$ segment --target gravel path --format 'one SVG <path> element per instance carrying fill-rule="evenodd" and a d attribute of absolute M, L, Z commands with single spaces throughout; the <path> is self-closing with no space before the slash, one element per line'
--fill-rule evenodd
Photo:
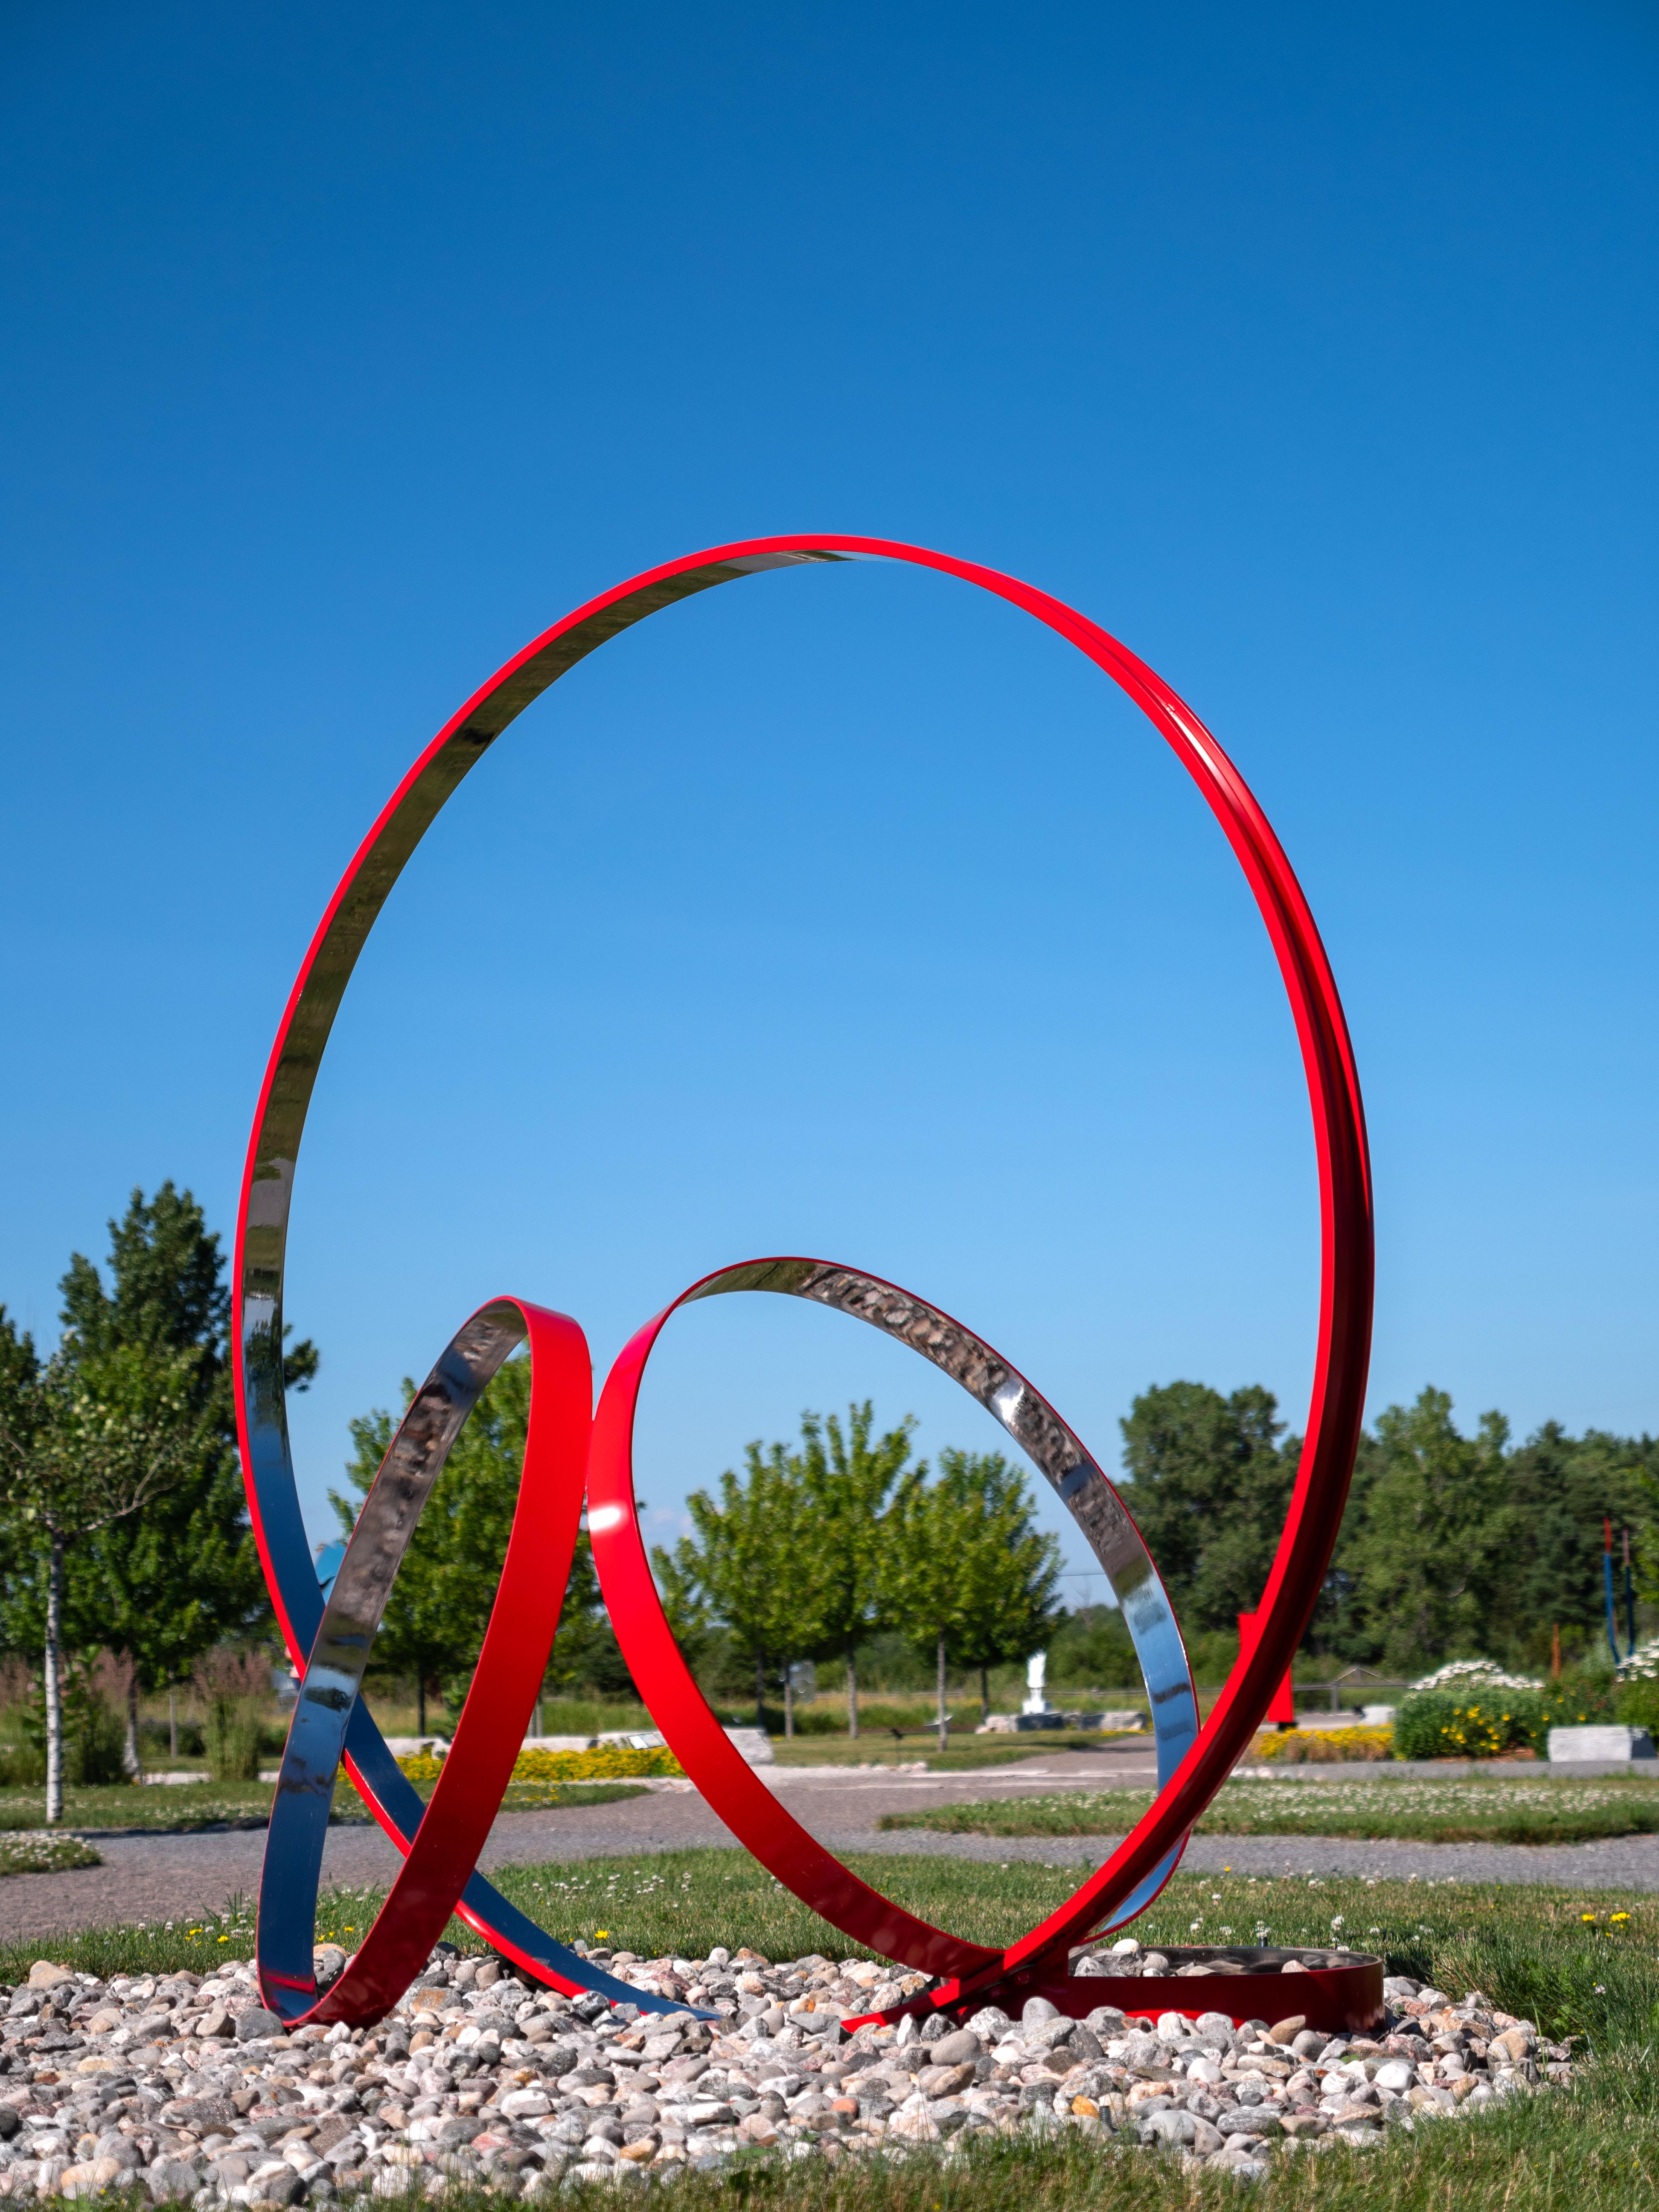
<path fill-rule="evenodd" d="M 880 1814 L 970 1799 L 1152 1780 L 1150 1748 L 1127 1746 L 1112 1754 L 1054 1754 L 1016 1768 L 923 1778 L 853 1770 L 762 1769 L 791 1812 L 833 1849 L 1058 1864 L 1100 1864 L 1115 1839 L 979 1838 L 875 1829 Z M 104 1865 L 62 1874 L 17 1875 L 0 1881 L 0 1941 L 118 1921 L 154 1921 L 223 1907 L 239 1891 L 251 1902 L 258 1891 L 265 1838 L 264 1831 L 96 1838 Z M 1300 1837 L 1194 1839 L 1183 1863 L 1188 1871 L 1415 1879 L 1429 1881 L 1539 1883 L 1588 1890 L 1659 1891 L 1659 1838 L 1640 1837 L 1567 1845 L 1528 1846 L 1358 1842 Z M 486 1871 L 498 1865 L 735 1844 L 736 1839 L 694 1791 L 655 1790 L 645 1796 L 596 1806 L 504 1814 L 496 1820 L 480 1863 Z M 378 1828 L 332 1828 L 323 1862 L 325 1881 L 388 1882 L 400 1862 Z"/>

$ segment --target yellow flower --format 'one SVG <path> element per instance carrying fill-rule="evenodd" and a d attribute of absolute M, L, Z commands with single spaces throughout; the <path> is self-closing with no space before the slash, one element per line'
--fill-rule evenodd
<path fill-rule="evenodd" d="M 1626 1911 L 1614 1913 L 1610 1916 L 1611 1921 L 1614 1923 L 1621 1923 L 1628 1921 L 1630 1915 Z"/>
<path fill-rule="evenodd" d="M 1581 1916 L 1581 1921 L 1588 1923 L 1595 1921 L 1596 1915 L 1593 1912 L 1583 1912 Z"/>
<path fill-rule="evenodd" d="M 595 1940 L 602 1940 L 609 1938 L 611 1931 L 605 1929 L 596 1929 L 595 1934 Z"/>

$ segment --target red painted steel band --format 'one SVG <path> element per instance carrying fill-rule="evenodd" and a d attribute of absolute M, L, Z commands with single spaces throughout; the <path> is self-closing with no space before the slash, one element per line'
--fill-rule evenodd
<path fill-rule="evenodd" d="M 596 1567 L 613 1625 L 635 1681 L 650 1685 L 651 1711 L 684 1768 L 728 1827 L 786 1887 L 851 1938 L 927 1972 L 956 1976 L 998 1965 L 1000 1954 L 949 1935 L 912 1915 L 855 1876 L 790 1815 L 731 1743 L 695 1682 L 665 1619 L 646 1554 L 634 1498 L 632 1433 L 639 1390 L 651 1348 L 683 1297 L 639 1331 L 613 1364 L 599 1400 L 589 1460 L 589 1531 Z"/>
<path fill-rule="evenodd" d="M 319 1060 L 334 1014 L 328 975 L 347 974 L 389 884 L 461 777 L 515 714 L 574 661 L 644 614 L 774 556 L 863 556 L 908 562 L 969 581 L 1033 615 L 1091 658 L 1140 706 L 1192 775 L 1231 844 L 1267 927 L 1297 1025 L 1313 1120 L 1321 1200 L 1321 1297 L 1316 1372 L 1297 1484 L 1260 1612 L 1257 1646 L 1235 1671 L 1189 1755 L 1132 1835 L 1076 1897 L 1000 1959 L 991 1957 L 969 1969 L 967 1989 L 1055 1952 L 1104 1920 L 1180 1840 L 1231 1771 L 1285 1672 L 1310 1616 L 1336 1536 L 1359 1431 L 1369 1350 L 1372 1288 L 1371 1194 L 1358 1081 L 1336 987 L 1306 900 L 1266 817 L 1225 752 L 1170 687 L 1104 630 L 1050 596 L 986 568 L 891 541 L 826 533 L 744 541 L 666 564 L 592 600 L 528 645 L 471 697 L 414 764 L 354 857 L 316 933 L 287 1006 L 263 1087 L 239 1215 L 235 1280 L 237 1340 L 240 1343 L 249 1224 L 256 1177 L 274 1172 L 258 1146 L 279 1097 L 278 1078 L 295 1085 L 301 1127 L 310 1086 L 301 1064 Z M 305 1662 L 267 1536 L 251 1447 L 246 1361 L 233 1363 L 251 1513 L 280 1624 L 296 1664 Z M 432 1849 L 461 1852 L 473 1828 L 445 1804 Z M 443 1886 L 422 1856 L 410 1893 L 422 1915 Z M 317 1006 L 294 1054 L 289 1036 L 319 976 Z M 411 1841 L 371 1796 L 377 1817 L 402 1851 L 411 1852 Z M 489 1771 L 499 1768 L 505 1735 L 479 1737 Z M 803 1878 L 816 1884 L 822 1870 L 803 1859 Z M 875 1910 L 861 1884 L 860 1915 Z M 384 840 L 389 859 L 369 867 Z"/>

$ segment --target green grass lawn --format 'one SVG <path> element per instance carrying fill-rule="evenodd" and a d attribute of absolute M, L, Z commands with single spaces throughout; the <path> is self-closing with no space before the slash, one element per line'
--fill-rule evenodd
<path fill-rule="evenodd" d="M 890 1765 L 925 1761 L 930 1772 L 968 1771 L 1033 1759 L 1057 1752 L 1092 1751 L 1134 1738 L 1066 1730 L 1042 1731 L 1018 1735 L 951 1735 L 947 1751 L 939 1752 L 936 1729 L 897 1735 L 886 1729 L 862 1734 L 855 1741 L 842 1735 L 772 1738 L 776 1763 L 787 1765 Z"/>
<path fill-rule="evenodd" d="M 1642 1779 L 1551 1780 L 1542 1777 L 1516 1778 L 1236 1782 L 1225 1786 L 1197 1826 L 1197 1832 L 1224 1836 L 1282 1835 L 1449 1843 L 1470 1842 L 1552 1844 L 1659 1832 L 1659 1786 Z M 877 1823 L 884 1830 L 918 1829 L 996 1837 L 1073 1837 L 1125 1834 L 1152 1802 L 1150 1793 L 1128 1789 L 1040 1796 L 886 1814 Z"/>
<path fill-rule="evenodd" d="M 68 1788 L 64 1793 L 64 1830 L 70 1832 L 189 1832 L 222 1825 L 258 1828 L 268 1823 L 273 1785 L 256 1783 Z M 637 1784 L 608 1782 L 590 1784 L 519 1783 L 509 1785 L 501 1809 L 521 1810 L 599 1804 L 646 1794 Z M 41 1829 L 45 1820 L 44 1791 L 39 1789 L 0 1790 L 0 1835 Z M 363 1822 L 372 1817 L 349 1781 L 343 1778 L 337 1786 L 331 1818 L 337 1822 Z M 418 1795 L 429 1799 L 433 1784 L 416 1784 Z M 64 1863 L 97 1863 L 96 1856 Z"/>
<path fill-rule="evenodd" d="M 103 1863 L 96 1850 L 73 1835 L 58 1832 L 11 1832 L 0 1836 L 0 1877 L 46 1872 L 49 1874 Z"/>
<path fill-rule="evenodd" d="M 69 1830 L 149 1830 L 177 1832 L 227 1822 L 258 1826 L 268 1820 L 272 1786 L 256 1783 L 222 1784 L 205 1783 L 198 1784 L 65 1788 L 64 1826 Z M 46 1815 L 43 1788 L 0 1789 L 0 1834 L 41 1828 Z"/>
<path fill-rule="evenodd" d="M 1378 2145 L 1279 2158 L 1246 2199 L 1256 2212 L 1615 2212 L 1651 2205 L 1659 2185 L 1659 2078 L 1650 2057 L 1659 2031 L 1659 1900 L 1592 1899 L 1548 1888 L 1179 1875 L 1135 1928 L 1145 1941 L 1264 1941 L 1297 1946 L 1346 1942 L 1458 1996 L 1474 1988 L 1554 2038 L 1581 2037 L 1589 2062 L 1577 2087 L 1515 2101 L 1475 2121 L 1433 2121 Z M 814 2160 L 676 2179 L 673 2201 L 696 2212 L 730 2212 L 734 2198 L 793 2212 L 1188 2212 L 1241 2203 L 1238 2184 L 1148 2153 L 1118 2153 L 1064 2138 L 977 2147 L 970 2158 L 826 2166 Z M 612 1948 L 698 1955 L 717 1942 L 748 1942 L 771 1956 L 848 1955 L 850 1947 L 749 1860 L 730 1851 L 703 1851 L 504 1869 L 495 1879 L 563 1939 L 608 1930 Z M 1071 1891 L 1076 1872 L 1035 1863 L 999 1865 L 873 1856 L 854 1860 L 854 1869 L 931 1918 L 983 1941 L 1009 1940 Z M 40 1955 L 100 1973 L 204 1964 L 251 1950 L 252 1914 L 240 1908 L 225 1919 L 85 1932 L 0 1950 L 0 1978 L 15 1982 Z M 325 1895 L 318 1932 L 348 1944 L 361 1936 L 380 1893 L 337 1890 Z M 614 2205 L 617 2191 L 608 2184 L 560 2194 Z M 477 1940 L 455 1923 L 451 1939 L 476 1950 Z"/>

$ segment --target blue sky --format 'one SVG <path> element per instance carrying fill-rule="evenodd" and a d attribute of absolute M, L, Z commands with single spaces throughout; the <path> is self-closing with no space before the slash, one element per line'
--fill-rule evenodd
<path fill-rule="evenodd" d="M 489 671 L 568 607 L 658 560 L 749 532 L 849 529 L 933 544 L 1040 582 L 1116 631 L 1194 702 L 1254 782 L 1309 890 L 1345 995 L 1371 1118 L 1380 1261 L 1373 1407 L 1440 1384 L 1461 1413 L 1656 1430 L 1655 433 L 1659 32 L 1636 5 L 1124 9 L 298 5 L 9 8 L 0 29 L 7 1080 L 0 1087 L 0 1298 L 50 1336 L 58 1274 L 137 1184 L 187 1181 L 226 1231 L 264 1055 L 295 966 L 341 868 L 409 759 Z M 1177 1376 L 1269 1385 L 1299 1425 L 1310 1379 L 1316 1255 L 1310 1146 L 1292 1035 L 1262 935 L 1218 832 L 1147 725 L 1056 640 L 944 580 L 871 566 L 769 576 L 678 610 L 605 650 L 514 727 L 414 860 L 355 980 L 319 1090 L 295 1201 L 291 1316 L 325 1358 L 295 1437 L 319 1535 L 351 1413 L 388 1401 L 481 1298 L 507 1288 L 576 1312 L 602 1361 L 689 1280 L 730 1259 L 793 1249 L 863 1263 L 957 1310 L 1024 1367 L 1109 1464 L 1133 1393 Z M 772 1301 L 729 1299 L 680 1317 L 647 1389 L 640 1483 L 669 1531 L 684 1492 L 814 1407 L 867 1394 L 937 1443 L 992 1441 L 986 1418 L 868 1331 Z"/>

